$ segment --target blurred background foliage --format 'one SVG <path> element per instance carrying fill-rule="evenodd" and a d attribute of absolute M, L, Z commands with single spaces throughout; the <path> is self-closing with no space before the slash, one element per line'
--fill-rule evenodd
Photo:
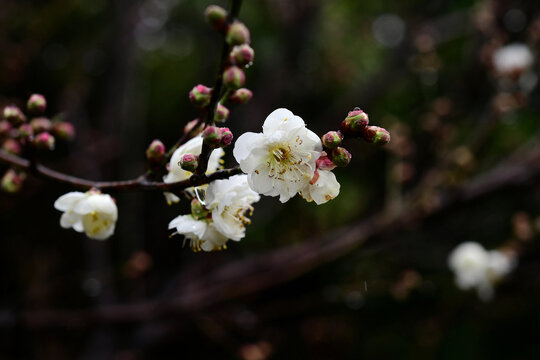
<path fill-rule="evenodd" d="M 355 359 L 363 357 L 426 359 L 537 358 L 540 354 L 537 335 L 540 331 L 540 250 L 535 241 L 540 226 L 539 189 L 535 182 L 494 191 L 476 201 L 412 221 L 403 215 L 416 210 L 429 215 L 456 189 L 483 175 L 516 150 L 536 143 L 539 127 L 538 60 L 518 79 L 497 74 L 490 59 L 495 49 L 512 42 L 527 43 L 537 60 L 540 35 L 540 4 L 536 1 L 495 1 L 261 0 L 244 2 L 240 15 L 251 31 L 256 63 L 247 71 L 247 87 L 255 92 L 251 103 L 233 109 L 228 125 L 237 138 L 244 131 L 259 131 L 267 113 L 284 106 L 303 118 L 311 129 L 319 134 L 336 129 L 348 111 L 358 105 L 370 114 L 371 121 L 390 130 L 393 142 L 383 149 L 357 140 L 345 143 L 354 157 L 348 168 L 335 170 L 342 189 L 339 197 L 320 207 L 296 197 L 282 206 L 276 198 L 263 198 L 257 206 L 245 239 L 218 253 L 192 253 L 178 236 L 169 238 L 168 221 L 188 209 L 185 203 L 168 208 L 161 193 L 116 193 L 120 217 L 114 237 L 102 243 L 59 227 L 60 214 L 51 207 L 56 198 L 71 189 L 30 177 L 19 195 L 0 194 L 0 359 L 136 359 L 211 358 L 256 360 L 269 359 Z M 20 104 L 34 91 L 47 95 L 50 115 L 58 114 L 75 124 L 78 134 L 75 143 L 62 144 L 43 160 L 52 167 L 81 177 L 99 180 L 134 178 L 145 170 L 144 150 L 154 137 L 171 146 L 182 133 L 185 124 L 199 115 L 188 101 L 188 91 L 199 82 L 211 86 L 215 76 L 221 40 L 204 22 L 203 12 L 210 1 L 152 0 L 88 0 L 16 1 L 0 0 L 0 105 Z M 205 288 L 204 275 L 218 274 L 231 263 L 246 267 L 246 279 L 213 294 L 211 303 L 185 303 L 185 310 L 154 319 L 114 321 L 114 314 L 80 322 L 69 317 L 49 321 L 24 315 L 26 310 L 95 310 L 111 304 L 131 305 L 155 299 L 169 299 Z M 480 241 L 487 249 L 508 246 L 520 249 L 519 265 L 510 278 L 498 287 L 494 301 L 482 304 L 473 293 L 457 289 L 447 265 L 448 252 L 462 241 Z M 260 281 L 252 273 L 257 264 L 242 261 L 321 239 L 322 233 L 338 239 L 351 224 L 368 223 L 371 215 L 382 212 L 386 218 L 403 217 L 399 224 L 376 232 L 362 245 L 330 258 L 321 253 L 305 268 L 276 267 Z M 226 164 L 235 164 L 228 149 Z"/>

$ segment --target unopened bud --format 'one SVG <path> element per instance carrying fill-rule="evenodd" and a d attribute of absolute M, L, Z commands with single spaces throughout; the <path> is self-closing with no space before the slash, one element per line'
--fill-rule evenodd
<path fill-rule="evenodd" d="M 215 5 L 211 5 L 206 8 L 205 12 L 205 16 L 208 23 L 214 30 L 220 31 L 225 29 L 227 22 L 227 11 L 223 8 L 219 6 Z"/>
<path fill-rule="evenodd" d="M 25 124 L 20 125 L 18 129 L 18 133 L 17 135 L 19 139 L 23 140 L 27 140 L 34 136 L 34 132 L 32 126 L 29 124 L 25 123 Z"/>
<path fill-rule="evenodd" d="M 193 216 L 197 219 L 202 219 L 206 218 L 209 213 L 209 212 L 201 202 L 196 198 L 194 198 L 191 202 L 191 211 Z"/>
<path fill-rule="evenodd" d="M 30 121 L 30 125 L 32 126 L 34 133 L 48 132 L 51 131 L 52 127 L 52 123 L 48 118 L 42 117 L 37 117 L 39 118 L 35 118 Z"/>
<path fill-rule="evenodd" d="M 192 89 L 189 94 L 189 97 L 192 104 L 197 107 L 202 108 L 206 107 L 210 102 L 212 90 L 209 88 L 203 85 L 199 84 Z"/>
<path fill-rule="evenodd" d="M 146 151 L 146 155 L 147 159 L 151 162 L 158 163 L 162 162 L 165 158 L 165 152 L 166 150 L 164 145 L 161 141 L 156 139 L 151 142 Z"/>
<path fill-rule="evenodd" d="M 46 132 L 41 132 L 34 137 L 33 142 L 34 144 L 37 149 L 42 149 L 53 150 L 55 145 L 55 139 L 50 133 Z"/>
<path fill-rule="evenodd" d="M 222 105 L 223 104 L 218 104 L 215 113 L 214 120 L 215 122 L 222 123 L 226 121 L 229 116 L 230 113 L 229 109 Z"/>
<path fill-rule="evenodd" d="M 23 182 L 26 176 L 24 173 L 19 173 L 13 169 L 9 169 L 4 175 L 0 181 L 1 190 L 8 193 L 15 193 L 19 192 L 23 184 Z"/>
<path fill-rule="evenodd" d="M 333 149 L 341 145 L 341 140 L 342 142 L 343 137 L 340 132 L 334 131 L 330 131 L 328 132 L 321 137 L 323 146 L 329 149 Z"/>
<path fill-rule="evenodd" d="M 206 145 L 212 148 L 219 147 L 221 142 L 221 133 L 220 129 L 214 126 L 207 126 L 202 133 L 203 140 Z"/>
<path fill-rule="evenodd" d="M 244 104 L 248 102 L 253 96 L 253 92 L 246 88 L 241 88 L 236 90 L 230 95 L 228 99 L 231 103 L 240 104 Z"/>
<path fill-rule="evenodd" d="M 54 123 L 53 122 L 53 126 L 52 131 L 54 135 L 63 140 L 72 141 L 75 137 L 75 128 L 72 123 L 63 121 L 59 121 Z"/>
<path fill-rule="evenodd" d="M 343 167 L 347 166 L 350 162 L 352 156 L 351 155 L 347 150 L 341 147 L 337 147 L 331 151 L 331 159 L 334 164 L 339 167 Z"/>
<path fill-rule="evenodd" d="M 5 120 L 9 121 L 12 125 L 17 126 L 26 121 L 26 118 L 22 111 L 16 106 L 12 105 L 4 107 L 3 116 Z"/>
<path fill-rule="evenodd" d="M 7 152 L 14 155 L 20 155 L 22 152 L 22 147 L 19 142 L 13 139 L 9 138 L 4 141 L 2 145 L 2 149 Z"/>
<path fill-rule="evenodd" d="M 384 145 L 390 142 L 391 137 L 389 132 L 385 129 L 377 126 L 368 126 L 362 131 L 362 136 L 367 142 L 379 145 Z"/>
<path fill-rule="evenodd" d="M 184 154 L 180 160 L 179 165 L 182 169 L 190 172 L 194 172 L 197 168 L 199 163 L 199 156 L 191 154 Z"/>
<path fill-rule="evenodd" d="M 242 23 L 237 21 L 232 24 L 227 31 L 226 42 L 230 45 L 240 45 L 245 43 L 250 44 L 250 33 L 248 28 Z"/>
<path fill-rule="evenodd" d="M 221 141 L 220 146 L 223 147 L 229 146 L 232 142 L 233 138 L 233 135 L 229 128 L 224 127 L 219 129 L 221 133 Z"/>
<path fill-rule="evenodd" d="M 46 104 L 47 106 L 46 100 L 44 96 L 39 94 L 35 94 L 31 95 L 27 103 L 27 108 L 29 113 L 35 115 L 39 115 L 44 113 L 46 109 Z"/>
<path fill-rule="evenodd" d="M 363 129 L 368 125 L 369 121 L 368 114 L 364 112 L 358 108 L 353 109 L 355 110 L 349 112 L 347 117 L 343 121 L 341 124 L 341 130 L 343 134 L 356 136 L 360 135 Z"/>
<path fill-rule="evenodd" d="M 230 66 L 224 71 L 223 76 L 223 81 L 226 86 L 233 89 L 237 89 L 243 86 L 245 82 L 245 75 L 242 69 L 236 66 Z"/>
<path fill-rule="evenodd" d="M 329 171 L 333 170 L 336 166 L 328 156 L 326 152 L 324 151 L 323 151 L 320 157 L 317 159 L 316 164 L 316 168 L 322 170 L 329 170 Z"/>
<path fill-rule="evenodd" d="M 231 62 L 240 67 L 245 67 L 251 65 L 254 59 L 254 50 L 247 44 L 243 44 L 241 45 L 235 46 L 231 52 L 230 57 Z"/>
<path fill-rule="evenodd" d="M 0 123 L 0 137 L 9 135 L 12 128 L 11 124 L 6 120 L 1 120 Z"/>
<path fill-rule="evenodd" d="M 194 119 L 186 124 L 184 128 L 184 134 L 186 134 L 190 133 L 194 136 L 198 135 L 203 129 L 205 124 L 204 123 L 199 121 L 199 119 Z M 198 127 L 197 123 L 199 123 Z"/>

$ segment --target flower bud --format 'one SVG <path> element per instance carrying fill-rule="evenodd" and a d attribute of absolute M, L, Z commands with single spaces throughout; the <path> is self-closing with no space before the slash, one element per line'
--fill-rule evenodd
<path fill-rule="evenodd" d="M 6 120 L 1 120 L 0 123 L 0 137 L 9 135 L 12 128 L 11 123 Z"/>
<path fill-rule="evenodd" d="M 206 107 L 210 103 L 211 97 L 212 89 L 200 84 L 192 89 L 189 94 L 189 97 L 192 104 L 197 107 L 202 108 Z"/>
<path fill-rule="evenodd" d="M 187 154 L 183 155 L 178 164 L 182 169 L 186 171 L 193 172 L 197 169 L 199 162 L 199 156 L 191 154 Z"/>
<path fill-rule="evenodd" d="M 4 119 L 8 120 L 12 125 L 17 126 L 26 121 L 26 117 L 18 107 L 13 105 L 9 105 L 11 106 L 7 106 L 4 108 L 3 115 Z"/>
<path fill-rule="evenodd" d="M 26 123 L 19 126 L 18 131 L 17 137 L 22 140 L 27 140 L 34 136 L 34 132 L 32 126 L 29 124 Z"/>
<path fill-rule="evenodd" d="M 62 121 L 58 121 L 58 122 L 53 123 L 52 131 L 55 136 L 61 139 L 69 141 L 73 140 L 75 137 L 75 129 L 73 125 L 69 122 Z"/>
<path fill-rule="evenodd" d="M 334 164 L 339 167 L 344 167 L 348 165 L 350 161 L 352 156 L 351 155 L 347 150 L 341 147 L 337 147 L 331 151 L 331 159 Z"/>
<path fill-rule="evenodd" d="M 203 140 L 206 145 L 212 148 L 219 147 L 221 142 L 221 133 L 220 129 L 214 126 L 207 126 L 202 133 Z"/>
<path fill-rule="evenodd" d="M 316 168 L 322 170 L 329 170 L 329 171 L 333 170 L 336 166 L 328 156 L 326 152 L 324 151 L 323 151 L 320 157 L 317 159 L 316 164 Z"/>
<path fill-rule="evenodd" d="M 231 103 L 240 104 L 244 104 L 248 102 L 253 96 L 253 92 L 246 88 L 241 88 L 236 90 L 230 95 L 228 99 Z"/>
<path fill-rule="evenodd" d="M 34 137 L 33 142 L 33 143 L 37 149 L 42 149 L 53 150 L 55 145 L 55 139 L 50 133 L 46 132 L 41 132 Z"/>
<path fill-rule="evenodd" d="M 225 29 L 227 22 L 227 11 L 223 8 L 219 6 L 215 5 L 211 5 L 206 8 L 205 13 L 206 20 L 213 29 L 217 31 L 221 31 Z"/>
<path fill-rule="evenodd" d="M 184 128 L 184 134 L 187 134 L 191 132 L 193 136 L 195 136 L 199 134 L 203 129 L 205 125 L 203 122 L 199 122 L 199 119 L 194 119 L 186 124 Z M 199 124 L 197 127 L 197 122 Z"/>
<path fill-rule="evenodd" d="M 226 86 L 233 89 L 237 89 L 244 85 L 245 81 L 245 75 L 243 71 L 239 67 L 235 66 L 230 66 L 224 71 L 223 76 L 223 81 Z"/>
<path fill-rule="evenodd" d="M 342 142 L 343 137 L 340 132 L 334 131 L 330 131 L 328 132 L 321 137 L 323 146 L 329 149 L 333 149 L 341 145 L 341 140 Z"/>
<path fill-rule="evenodd" d="M 254 50 L 247 44 L 243 44 L 238 46 L 234 46 L 233 50 L 231 51 L 230 58 L 231 62 L 240 67 L 245 67 L 251 65 L 254 59 Z"/>
<path fill-rule="evenodd" d="M 230 25 L 229 29 L 227 31 L 226 38 L 226 42 L 230 45 L 240 45 L 246 43 L 250 44 L 250 33 L 248 28 L 242 23 L 237 21 Z"/>
<path fill-rule="evenodd" d="M 356 107 L 353 111 L 349 112 L 347 117 L 343 121 L 341 124 L 341 130 L 343 134 L 348 135 L 356 136 L 360 135 L 361 131 L 366 127 L 369 122 L 368 114 Z"/>
<path fill-rule="evenodd" d="M 29 99 L 27 103 L 27 108 L 29 113 L 35 115 L 43 114 L 45 112 L 46 108 L 46 100 L 44 96 L 39 94 L 32 94 Z"/>
<path fill-rule="evenodd" d="M 166 150 L 164 145 L 160 140 L 154 139 L 148 147 L 146 151 L 146 157 L 149 161 L 154 163 L 158 163 L 162 162 L 165 158 L 165 152 Z"/>
<path fill-rule="evenodd" d="M 218 104 L 216 110 L 215 114 L 214 119 L 215 122 L 222 123 L 226 121 L 229 116 L 230 112 L 228 108 L 227 108 L 221 104 Z"/>
<path fill-rule="evenodd" d="M 51 131 L 52 127 L 52 122 L 47 118 L 43 117 L 39 117 L 37 118 L 31 119 L 30 124 L 33 129 L 34 133 L 48 132 Z"/>
<path fill-rule="evenodd" d="M 219 129 L 221 133 L 221 141 L 220 146 L 223 147 L 229 146 L 232 142 L 233 138 L 233 135 L 229 128 L 224 127 Z"/>
<path fill-rule="evenodd" d="M 367 126 L 362 133 L 362 136 L 367 142 L 379 145 L 384 145 L 390 142 L 391 137 L 389 132 L 385 129 L 377 126 Z"/>
<path fill-rule="evenodd" d="M 19 173 L 13 169 L 9 169 L 3 176 L 0 182 L 0 186 L 3 191 L 9 193 L 15 193 L 19 192 L 22 186 L 24 180 L 26 176 L 24 173 Z"/>
<path fill-rule="evenodd" d="M 20 155 L 22 152 L 22 147 L 19 142 L 13 139 L 9 138 L 7 139 L 6 139 L 2 145 L 2 149 L 7 152 L 14 155 Z"/>
<path fill-rule="evenodd" d="M 194 198 L 191 202 L 191 211 L 193 216 L 197 219 L 202 219 L 206 218 L 209 213 L 209 212 L 201 202 L 196 198 Z"/>

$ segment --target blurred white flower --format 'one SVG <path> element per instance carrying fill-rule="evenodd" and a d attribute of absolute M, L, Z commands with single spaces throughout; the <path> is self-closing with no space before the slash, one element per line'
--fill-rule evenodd
<path fill-rule="evenodd" d="M 241 135 L 236 141 L 233 154 L 243 172 L 247 173 L 249 186 L 258 193 L 270 196 L 280 196 L 280 201 L 284 203 L 305 187 L 313 177 L 316 166 L 316 161 L 321 154 L 322 146 L 320 138 L 314 133 L 305 127 L 304 121 L 289 110 L 281 108 L 274 111 L 265 120 L 262 133 L 256 133 L 248 132 Z"/>
<path fill-rule="evenodd" d="M 54 206 L 57 210 L 65 211 L 61 218 L 60 223 L 63 228 L 72 228 L 79 232 L 85 232 L 89 238 L 100 240 L 105 240 L 113 234 L 118 216 L 117 206 L 109 194 L 102 194 L 94 189 L 85 193 L 79 192 L 71 192 L 63 195 L 55 201 Z"/>
<path fill-rule="evenodd" d="M 314 201 L 318 205 L 322 204 L 338 196 L 340 189 L 340 185 L 335 176 L 331 171 L 318 169 L 314 177 L 299 194 L 308 202 Z"/>
<path fill-rule="evenodd" d="M 510 75 L 516 73 L 521 73 L 528 69 L 533 63 L 534 57 L 528 46 L 518 43 L 507 45 L 496 50 L 493 55 L 492 61 L 496 72 L 502 75 Z"/>
<path fill-rule="evenodd" d="M 466 290 L 476 288 L 479 298 L 484 301 L 490 300 L 493 296 L 494 290 L 494 286 L 515 267 L 516 261 L 514 256 L 497 250 L 487 251 L 479 244 L 475 242 L 466 242 L 457 246 L 448 257 L 448 264 L 451 270 L 455 273 L 457 286 L 461 289 Z"/>
<path fill-rule="evenodd" d="M 207 251 L 211 251 L 224 249 L 228 238 L 219 232 L 212 221 L 195 219 L 192 215 L 181 215 L 173 219 L 169 224 L 169 229 L 175 229 L 178 234 L 184 235 L 186 239 L 190 240 L 190 246 L 194 251 L 198 251 L 202 250 Z"/>

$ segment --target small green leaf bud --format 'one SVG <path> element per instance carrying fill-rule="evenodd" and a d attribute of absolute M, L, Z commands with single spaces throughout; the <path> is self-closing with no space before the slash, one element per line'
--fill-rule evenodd
<path fill-rule="evenodd" d="M 206 145 L 212 148 L 219 147 L 221 142 L 221 133 L 220 129 L 214 126 L 207 126 L 202 133 L 203 140 Z"/>
<path fill-rule="evenodd" d="M 160 140 L 156 139 L 151 142 L 146 151 L 146 157 L 150 162 L 157 163 L 161 163 L 165 158 L 165 152 L 166 150 L 164 145 Z"/>
<path fill-rule="evenodd" d="M 233 135 L 229 128 L 224 127 L 219 129 L 221 133 L 221 142 L 220 146 L 223 147 L 229 146 L 232 142 L 233 138 Z"/>
<path fill-rule="evenodd" d="M 39 115 L 44 113 L 46 109 L 46 104 L 47 106 L 46 100 L 44 96 L 40 94 L 32 94 L 29 99 L 27 103 L 27 108 L 29 113 L 35 115 Z"/>
<path fill-rule="evenodd" d="M 254 50 L 247 44 L 243 44 L 241 45 L 235 46 L 231 52 L 230 57 L 230 61 L 236 65 L 240 67 L 246 67 L 251 65 L 254 59 Z"/>
<path fill-rule="evenodd" d="M 4 141 L 2 145 L 2 149 L 7 152 L 14 155 L 20 155 L 22 152 L 22 147 L 20 143 L 13 139 L 9 138 Z"/>
<path fill-rule="evenodd" d="M 52 131 L 55 136 L 63 140 L 72 141 L 75 137 L 75 127 L 70 122 L 62 121 L 58 121 L 54 123 L 53 122 L 53 126 Z"/>
<path fill-rule="evenodd" d="M 368 126 L 362 131 L 362 136 L 367 142 L 379 145 L 384 145 L 390 142 L 391 137 L 389 132 L 385 129 L 377 126 Z"/>
<path fill-rule="evenodd" d="M 26 117 L 18 107 L 13 105 L 9 105 L 11 106 L 6 106 L 3 111 L 3 116 L 5 120 L 9 121 L 12 125 L 17 126 L 26 121 Z"/>
<path fill-rule="evenodd" d="M 226 38 L 226 42 L 230 45 L 240 45 L 245 43 L 250 44 L 250 34 L 249 29 L 242 23 L 237 21 L 230 25 L 227 31 Z"/>
<path fill-rule="evenodd" d="M 222 31 L 226 28 L 227 22 L 227 11 L 223 8 L 219 6 L 215 5 L 211 5 L 206 8 L 205 13 L 206 20 L 213 29 L 217 31 Z"/>
<path fill-rule="evenodd" d="M 48 132 L 52 130 L 52 123 L 48 118 L 42 117 L 37 117 L 39 118 L 35 118 L 31 119 L 30 124 L 33 129 L 34 133 Z"/>
<path fill-rule="evenodd" d="M 203 85 L 199 84 L 192 89 L 189 94 L 189 99 L 193 105 L 199 108 L 203 108 L 207 106 L 210 102 L 211 98 L 212 89 L 209 88 Z"/>
<path fill-rule="evenodd" d="M 345 149 L 341 147 L 337 147 L 331 151 L 331 159 L 334 164 L 339 167 L 344 167 L 348 165 L 351 160 L 351 154 Z"/>
<path fill-rule="evenodd" d="M 343 137 L 340 132 L 334 131 L 330 131 L 328 132 L 321 137 L 323 146 L 329 149 L 333 149 L 341 145 L 341 140 L 342 142 Z"/>
<path fill-rule="evenodd" d="M 355 110 L 349 112 L 347 117 L 345 119 L 341 124 L 341 131 L 344 135 L 359 136 L 364 128 L 368 125 L 369 121 L 368 114 L 364 112 L 358 108 L 353 109 Z"/>
<path fill-rule="evenodd" d="M 193 216 L 197 219 L 204 219 L 208 216 L 209 212 L 201 202 L 196 198 L 194 198 L 191 202 L 191 211 Z"/>
<path fill-rule="evenodd" d="M 34 146 L 38 149 L 40 149 L 53 150 L 55 145 L 55 139 L 50 133 L 46 132 L 41 132 L 34 137 L 33 142 Z"/>
<path fill-rule="evenodd" d="M 22 186 L 24 180 L 26 176 L 24 173 L 20 173 L 12 169 L 8 169 L 0 181 L 0 186 L 3 191 L 9 193 L 15 193 L 19 192 Z"/>
<path fill-rule="evenodd" d="M 214 120 L 215 122 L 222 123 L 226 121 L 229 116 L 230 113 L 229 109 L 222 105 L 223 104 L 218 104 L 215 113 Z"/>
<path fill-rule="evenodd" d="M 237 89 L 243 86 L 245 82 L 245 75 L 242 69 L 236 66 L 230 66 L 224 71 L 223 76 L 223 81 L 226 86 L 233 89 Z"/>
<path fill-rule="evenodd" d="M 244 104 L 248 102 L 253 96 L 253 92 L 246 88 L 241 88 L 236 90 L 229 96 L 228 101 L 235 104 Z"/>
<path fill-rule="evenodd" d="M 197 169 L 199 162 L 199 156 L 191 154 L 186 154 L 184 155 L 183 155 L 179 162 L 179 166 L 184 170 L 188 171 L 193 172 Z"/>

